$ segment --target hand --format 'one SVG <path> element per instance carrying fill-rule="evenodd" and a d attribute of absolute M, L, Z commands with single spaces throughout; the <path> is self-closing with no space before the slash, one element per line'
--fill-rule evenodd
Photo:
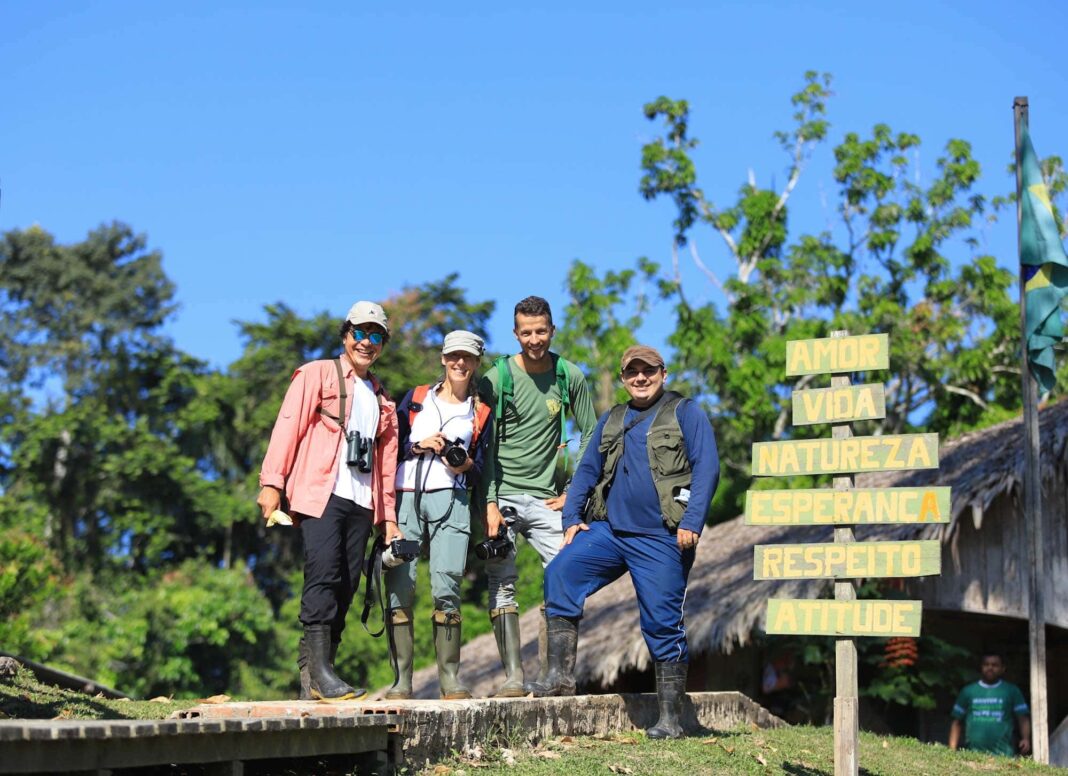
<path fill-rule="evenodd" d="M 680 528 L 677 532 L 677 544 L 681 550 L 696 548 L 699 538 L 699 534 L 689 530 Z"/>
<path fill-rule="evenodd" d="M 566 497 L 566 492 L 556 497 L 543 500 L 545 504 L 549 509 L 555 511 L 562 511 L 565 505 L 567 496 Z"/>
<path fill-rule="evenodd" d="M 391 543 L 394 539 L 405 539 L 403 532 L 400 529 L 396 522 L 388 521 L 383 522 L 383 535 L 385 543 L 387 544 Z"/>
<path fill-rule="evenodd" d="M 491 538 L 497 536 L 504 521 L 503 516 L 499 510 L 498 505 L 494 502 L 489 502 L 486 507 L 486 516 L 485 525 L 487 538 Z"/>
<path fill-rule="evenodd" d="M 1019 745 L 1019 750 L 1022 755 L 1029 755 L 1031 752 L 1031 742 L 1029 738 L 1021 738 Z"/>
<path fill-rule="evenodd" d="M 584 523 L 579 523 L 573 526 L 572 526 L 565 530 L 561 544 L 561 548 L 570 544 L 579 531 L 589 531 L 589 526 Z"/>
<path fill-rule="evenodd" d="M 281 496 L 279 490 L 271 486 L 264 486 L 261 490 L 257 498 L 256 502 L 261 509 L 262 515 L 265 520 L 276 510 L 280 508 L 281 502 Z"/>
<path fill-rule="evenodd" d="M 420 452 L 431 452 L 436 455 L 440 454 L 444 448 L 446 441 L 442 434 L 438 432 L 417 443 Z"/>

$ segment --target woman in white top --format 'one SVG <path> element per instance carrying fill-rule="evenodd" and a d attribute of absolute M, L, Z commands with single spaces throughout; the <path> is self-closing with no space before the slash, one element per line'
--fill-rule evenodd
<path fill-rule="evenodd" d="M 446 335 L 442 348 L 443 377 L 435 384 L 420 386 L 408 392 L 398 406 L 400 462 L 396 478 L 398 527 L 405 537 L 429 546 L 431 590 L 434 599 L 433 626 L 442 699 L 466 699 L 472 695 L 458 680 L 461 635 L 460 586 L 466 562 L 471 522 L 470 493 L 484 467 L 489 465 L 493 424 L 492 410 L 476 396 L 477 372 L 484 349 L 483 339 L 472 332 L 458 330 Z M 385 572 L 390 607 L 386 618 L 391 647 L 396 657 L 398 680 L 385 696 L 392 700 L 412 697 L 412 670 L 414 657 L 412 612 L 416 575 L 415 559 Z"/>

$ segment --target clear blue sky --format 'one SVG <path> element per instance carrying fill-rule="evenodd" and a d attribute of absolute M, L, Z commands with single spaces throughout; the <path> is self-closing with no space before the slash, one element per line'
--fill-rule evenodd
<path fill-rule="evenodd" d="M 1030 96 L 1032 135 L 1040 155 L 1068 154 L 1068 79 L 1060 42 L 1068 25 L 1068 4 L 1049 0 L 1014 10 L 1007 2 L 633 2 L 507 3 L 0 2 L 0 83 L 4 106 L 0 129 L 0 230 L 40 225 L 68 243 L 101 223 L 118 219 L 147 234 L 177 286 L 180 310 L 169 328 L 181 348 L 222 367 L 241 350 L 233 319 L 262 319 L 262 305 L 281 299 L 307 315 L 324 309 L 340 316 L 356 298 L 381 298 L 403 286 L 459 272 L 472 300 L 498 299 L 491 344 L 509 349 L 511 304 L 529 292 L 544 295 L 562 311 L 565 268 L 576 257 L 603 268 L 630 266 L 638 255 L 668 261 L 672 214 L 669 203 L 646 204 L 637 193 L 640 148 L 656 131 L 641 115 L 642 104 L 662 94 L 691 101 L 702 186 L 715 202 L 729 203 L 751 167 L 760 184 L 783 183 L 786 161 L 771 132 L 789 126 L 789 97 L 809 68 L 834 74 L 831 142 L 880 122 L 921 135 L 920 166 L 928 174 L 948 137 L 968 138 L 985 170 L 983 190 L 990 195 L 1011 189 L 1012 97 Z M 798 229 L 819 230 L 833 221 L 829 143 L 817 154 L 792 203 L 791 222 Z M 1015 224 L 1007 218 L 985 235 L 1004 266 L 1015 263 Z M 727 275 L 729 260 L 712 234 L 697 232 L 704 261 Z M 689 296 L 714 299 L 716 294 L 694 270 L 687 270 Z M 669 311 L 657 309 L 648 336 L 663 336 Z"/>

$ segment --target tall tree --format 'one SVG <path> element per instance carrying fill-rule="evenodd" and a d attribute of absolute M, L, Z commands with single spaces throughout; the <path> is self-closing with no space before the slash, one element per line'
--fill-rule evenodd
<path fill-rule="evenodd" d="M 834 329 L 890 333 L 891 357 L 886 420 L 870 423 L 865 432 L 898 432 L 920 427 L 949 434 L 999 420 L 1018 408 L 1017 308 L 1011 297 L 1014 276 L 983 251 L 978 231 L 990 215 L 987 198 L 976 190 L 981 171 L 966 140 L 952 139 L 946 143 L 928 183 L 912 166 L 910 155 L 920 144 L 920 137 L 878 123 L 867 135 L 849 131 L 833 149 L 838 221 L 836 228 L 810 231 L 789 224 L 789 204 L 809 160 L 829 135 L 830 75 L 808 72 L 802 89 L 792 96 L 793 126 L 774 135 L 787 155 L 787 176 L 780 189 L 761 188 L 751 176 L 730 206 L 716 206 L 699 185 L 687 101 L 661 98 L 644 106 L 647 119 L 663 121 L 663 134 L 643 147 L 640 192 L 648 200 L 668 196 L 675 205 L 673 256 L 665 290 L 676 314 L 673 371 L 704 399 L 716 425 L 725 471 L 726 498 L 718 513 L 724 518 L 738 513 L 749 478 L 749 446 L 752 441 L 815 433 L 810 429 L 789 429 L 790 388 L 816 385 L 810 377 L 788 386 L 783 379 L 787 340 L 826 336 Z M 679 251 L 688 248 L 696 265 L 719 292 L 721 305 L 692 303 L 682 280 Z M 725 261 L 709 267 L 689 239 L 698 227 L 711 228 L 724 247 Z M 886 381 L 881 372 L 869 379 Z"/>

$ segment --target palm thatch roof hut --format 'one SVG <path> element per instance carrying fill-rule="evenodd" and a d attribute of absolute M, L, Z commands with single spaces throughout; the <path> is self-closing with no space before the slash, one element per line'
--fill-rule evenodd
<path fill-rule="evenodd" d="M 943 630 L 978 629 L 982 623 L 1026 624 L 1028 540 L 1021 507 L 1024 458 L 1021 421 L 1016 418 L 942 444 L 939 470 L 879 473 L 857 477 L 857 487 L 944 485 L 953 487 L 950 523 L 857 528 L 857 538 L 893 540 L 938 539 L 943 545 L 942 575 L 905 582 L 906 593 L 923 600 L 925 631 L 942 617 Z M 687 588 L 686 619 L 691 655 L 690 689 L 735 689 L 752 692 L 759 685 L 760 657 L 731 661 L 761 633 L 767 598 L 818 598 L 827 592 L 829 581 L 754 581 L 753 576 L 753 545 L 830 541 L 830 528 L 746 526 L 739 517 L 705 530 Z M 1051 721 L 1056 723 L 1068 710 L 1068 667 L 1068 640 L 1068 596 L 1058 595 L 1068 588 L 1068 486 L 1068 400 L 1044 408 L 1040 414 L 1046 519 L 1045 573 L 1047 620 L 1054 630 L 1066 629 L 1062 645 L 1054 637 L 1049 646 Z M 581 626 L 576 674 L 581 688 L 591 691 L 651 690 L 652 663 L 638 626 L 638 611 L 628 574 L 589 599 Z M 462 673 L 476 694 L 489 694 L 502 677 L 495 641 L 487 634 L 464 646 Z M 528 673 L 536 670 L 537 611 L 527 611 L 522 618 L 524 666 Z M 416 689 L 421 698 L 437 696 L 436 674 L 433 668 L 416 673 Z M 1025 665 L 1013 673 L 1026 677 Z"/>

